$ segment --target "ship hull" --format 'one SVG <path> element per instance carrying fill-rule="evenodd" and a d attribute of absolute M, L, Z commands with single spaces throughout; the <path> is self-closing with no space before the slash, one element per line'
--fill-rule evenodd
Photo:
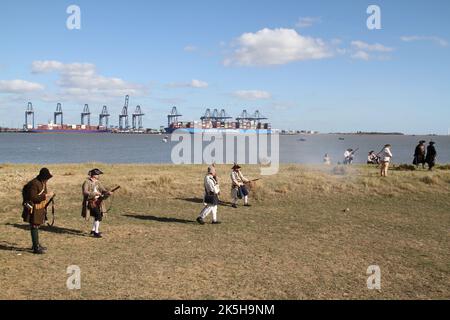
<path fill-rule="evenodd" d="M 27 131 L 27 132 L 32 133 L 44 133 L 42 134 L 49 133 L 51 134 L 54 133 L 68 134 L 66 133 L 75 134 L 84 134 L 103 133 L 107 133 L 110 131 L 106 130 L 94 130 L 78 129 L 80 130 L 74 129 L 69 130 L 59 129 L 51 129 L 53 130 L 45 129 L 32 129 Z"/>
<path fill-rule="evenodd" d="M 186 132 L 192 134 L 196 133 L 207 134 L 271 134 L 273 130 L 269 129 L 240 129 L 218 128 L 211 128 L 207 129 L 199 128 L 172 128 L 168 127 L 170 128 L 165 128 L 166 133 L 170 134 L 174 132 L 175 131 L 182 133 L 182 132 Z"/>

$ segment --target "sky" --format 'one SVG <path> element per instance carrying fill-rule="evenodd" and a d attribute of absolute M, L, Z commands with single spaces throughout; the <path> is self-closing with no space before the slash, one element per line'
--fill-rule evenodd
<path fill-rule="evenodd" d="M 207 108 L 225 109 L 230 116 L 237 117 L 245 108 L 250 114 L 258 110 L 270 119 L 273 128 L 333 132 L 376 131 L 416 134 L 447 134 L 450 126 L 450 2 L 446 0 L 416 1 L 347 0 L 337 1 L 264 0 L 168 1 L 106 1 L 58 0 L 26 1 L 17 0 L 1 2 L 0 20 L 0 127 L 23 127 L 26 104 L 32 101 L 37 123 L 47 123 L 52 118 L 58 102 L 62 104 L 65 123 L 80 123 L 80 114 L 85 103 L 89 105 L 92 123 L 97 123 L 102 106 L 106 105 L 111 113 L 110 124 L 117 125 L 126 94 L 130 95 L 129 114 L 139 105 L 145 114 L 143 121 L 146 128 L 158 128 L 167 122 L 166 114 L 176 105 L 185 121 L 199 120 Z M 380 7 L 381 29 L 368 29 L 367 24 L 369 4 Z M 71 4 L 80 7 L 80 29 L 69 29 L 66 23 L 71 14 L 66 11 Z"/>

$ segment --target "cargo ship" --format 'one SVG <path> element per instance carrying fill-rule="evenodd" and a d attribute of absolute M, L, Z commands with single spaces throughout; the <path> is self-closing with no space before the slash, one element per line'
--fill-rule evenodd
<path fill-rule="evenodd" d="M 26 131 L 32 133 L 105 133 L 110 131 L 106 127 L 100 126 L 82 125 L 56 124 L 50 123 L 48 124 L 42 124 L 37 126 L 37 128 L 27 128 Z"/>
<path fill-rule="evenodd" d="M 261 115 L 258 110 L 253 114 L 248 114 L 245 109 L 233 122 L 232 117 L 227 115 L 223 108 L 220 112 L 216 109 L 212 110 L 207 109 L 204 116 L 200 118 L 200 121 L 193 121 L 187 122 L 179 121 L 179 119 L 182 115 L 178 113 L 177 108 L 173 107 L 171 112 L 168 116 L 168 124 L 164 131 L 169 134 L 170 134 L 177 130 L 184 131 L 192 134 L 197 133 L 208 133 L 212 134 L 223 133 L 231 133 L 242 134 L 253 133 L 268 134 L 272 133 L 271 123 L 261 121 L 268 119 Z"/>

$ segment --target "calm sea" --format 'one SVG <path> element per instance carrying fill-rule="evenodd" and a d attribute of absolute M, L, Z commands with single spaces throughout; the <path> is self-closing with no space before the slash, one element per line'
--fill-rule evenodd
<path fill-rule="evenodd" d="M 161 135 L 92 134 L 37 134 L 15 133 L 0 133 L 0 163 L 70 163 L 93 162 L 116 163 L 171 163 L 171 151 L 176 142 L 163 143 Z M 330 155 L 333 163 L 342 162 L 345 149 L 350 148 L 359 148 L 355 158 L 355 163 L 365 163 L 370 150 L 377 152 L 387 143 L 391 143 L 394 156 L 393 161 L 397 163 L 411 163 L 415 146 L 419 140 L 435 141 L 439 163 L 450 163 L 450 136 L 406 136 L 384 135 L 345 135 L 319 134 L 321 135 L 290 136 L 280 135 L 280 163 L 301 163 L 314 164 L 321 163 L 325 152 Z M 339 140 L 340 136 L 345 140 Z"/>

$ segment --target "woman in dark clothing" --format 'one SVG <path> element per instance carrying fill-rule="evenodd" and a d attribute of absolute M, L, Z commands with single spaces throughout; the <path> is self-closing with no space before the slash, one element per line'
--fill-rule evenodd
<path fill-rule="evenodd" d="M 425 141 L 421 140 L 417 146 L 416 145 L 414 156 L 413 164 L 417 166 L 418 167 L 421 163 L 422 165 L 422 167 L 425 168 L 425 162 L 426 164 L 425 156 L 426 150 L 425 145 Z"/>
<path fill-rule="evenodd" d="M 435 143 L 432 140 L 427 147 L 426 162 L 428 165 L 430 172 L 435 165 L 435 163 L 437 154 L 436 150 L 434 146 Z"/>

